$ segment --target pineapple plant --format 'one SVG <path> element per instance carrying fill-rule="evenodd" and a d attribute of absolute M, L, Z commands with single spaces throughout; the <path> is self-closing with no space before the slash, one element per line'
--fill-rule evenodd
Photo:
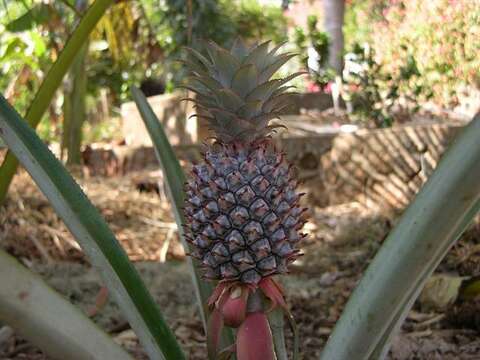
<path fill-rule="evenodd" d="M 209 55 L 205 56 L 193 49 L 188 48 L 186 63 L 189 73 L 185 87 L 195 93 L 194 101 L 198 117 L 207 122 L 214 133 L 213 141 L 207 144 L 203 162 L 194 165 L 186 187 L 185 220 L 185 235 L 191 246 L 191 256 L 197 258 L 204 270 L 204 278 L 219 282 L 209 301 L 211 311 L 208 341 L 209 358 L 217 357 L 219 334 L 223 325 L 238 328 L 236 350 L 238 360 L 275 359 L 266 312 L 278 306 L 288 312 L 281 288 L 273 276 L 288 272 L 288 265 L 300 255 L 297 244 L 305 235 L 300 232 L 305 222 L 305 210 L 299 203 L 300 195 L 293 170 L 282 152 L 274 146 L 271 136 L 275 126 L 269 124 L 271 120 L 278 117 L 289 104 L 288 81 L 303 73 L 296 73 L 284 78 L 271 78 L 295 54 L 279 53 L 280 46 L 269 50 L 269 41 L 249 48 L 238 38 L 229 51 L 212 42 L 204 44 Z M 270 300 L 270 306 L 265 310 L 265 300 Z"/>

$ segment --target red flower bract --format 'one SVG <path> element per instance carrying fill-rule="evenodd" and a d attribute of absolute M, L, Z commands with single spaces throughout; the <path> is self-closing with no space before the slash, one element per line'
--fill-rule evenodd
<path fill-rule="evenodd" d="M 237 334 L 236 354 L 238 360 L 274 360 L 275 358 L 273 347 L 273 341 L 272 336 L 266 315 L 261 312 L 253 312 L 255 313 L 250 313 L 240 327 Z"/>
<path fill-rule="evenodd" d="M 230 327 L 235 328 L 240 326 L 245 319 L 246 315 L 248 295 L 249 295 L 250 291 L 247 286 L 238 285 L 240 286 L 235 286 L 230 289 L 227 294 L 227 298 L 225 302 L 220 310 L 224 318 L 224 324 Z"/>
<path fill-rule="evenodd" d="M 237 337 L 235 346 L 238 360 L 265 360 L 274 359 L 273 341 L 266 314 L 274 309 L 279 307 L 288 312 L 287 306 L 283 296 L 283 288 L 270 276 L 265 278 L 256 286 L 243 284 L 236 282 L 220 282 L 215 289 L 208 302 L 209 306 L 213 308 L 209 321 L 207 343 L 210 358 L 215 358 L 219 353 L 219 342 L 220 334 L 224 326 L 238 328 Z M 271 301 L 268 309 L 264 309 L 261 301 L 255 306 L 249 303 L 249 297 L 261 295 Z M 231 349 L 222 349 L 228 352 L 235 351 Z"/>

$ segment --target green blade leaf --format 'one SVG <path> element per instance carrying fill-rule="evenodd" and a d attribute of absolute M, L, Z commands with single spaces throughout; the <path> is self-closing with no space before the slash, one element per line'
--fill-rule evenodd
<path fill-rule="evenodd" d="M 20 264 L 17 260 L 0 249 L 0 323 L 9 325 L 31 342 L 40 348 L 52 358 L 77 360 L 86 359 L 100 359 L 133 360 L 131 356 L 117 344 L 78 309 L 67 301 L 50 287 L 39 277 Z"/>
<path fill-rule="evenodd" d="M 268 314 L 269 323 L 272 333 L 276 357 L 277 357 L 277 360 L 288 360 L 288 356 L 286 344 L 285 339 L 285 334 L 284 330 L 285 326 L 283 309 L 278 307 Z"/>
<path fill-rule="evenodd" d="M 281 43 L 276 46 L 271 50 L 270 51 L 267 56 L 269 60 L 268 63 L 271 64 L 274 62 L 275 62 L 276 57 L 280 55 L 276 55 L 277 51 L 288 43 L 287 41 Z"/>
<path fill-rule="evenodd" d="M 322 354 L 322 360 L 371 359 L 380 359 L 387 353 L 392 336 L 402 323 L 425 282 L 480 209 L 480 112 L 459 135 L 438 164 L 437 168 L 402 217 L 398 224 L 388 237 L 371 263 L 361 281 L 353 293 Z"/>
<path fill-rule="evenodd" d="M 223 86 L 227 88 L 231 86 L 232 79 L 235 73 L 236 69 L 240 66 L 240 62 L 228 51 L 220 47 L 212 41 L 206 43 L 207 50 L 211 56 L 213 63 L 215 69 L 219 70 L 213 73 L 213 74 L 217 81 L 219 81 Z"/>
<path fill-rule="evenodd" d="M 151 138 L 158 159 L 166 180 L 167 187 L 171 201 L 183 246 L 186 252 L 190 252 L 190 248 L 188 242 L 184 240 L 183 231 L 183 225 L 185 221 L 182 210 L 184 202 L 184 185 L 186 181 L 184 173 L 179 163 L 164 131 L 163 128 L 144 95 L 138 88 L 132 87 L 132 95 Z M 198 270 L 198 261 L 189 257 L 187 257 L 192 269 L 191 274 L 199 306 L 200 313 L 204 327 L 205 333 L 207 330 L 207 321 L 208 317 L 207 304 L 209 298 L 213 290 L 213 285 L 202 280 Z M 233 336 L 230 330 L 222 335 L 222 348 L 227 346 L 233 343 Z"/>
<path fill-rule="evenodd" d="M 196 82 L 198 82 L 204 86 L 207 89 L 213 92 L 217 91 L 223 88 L 221 84 L 214 79 L 206 75 L 196 75 L 198 76 L 190 77 L 186 77 L 184 81 L 186 85 L 187 84 L 192 84 Z M 200 92 L 205 92 L 204 90 Z"/>
<path fill-rule="evenodd" d="M 257 100 L 266 101 L 271 97 L 279 94 L 288 89 L 290 87 L 282 86 L 283 85 L 297 77 L 306 74 L 306 73 L 302 71 L 300 72 L 294 73 L 284 78 L 280 79 L 273 79 L 261 84 L 251 91 L 246 98 L 246 101 Z"/>
<path fill-rule="evenodd" d="M 234 42 L 231 49 L 231 53 L 236 57 L 238 61 L 242 61 L 244 57 L 246 57 L 248 53 L 248 49 L 245 43 L 241 37 L 237 37 Z"/>
<path fill-rule="evenodd" d="M 253 64 L 256 68 L 259 73 L 263 72 L 267 64 L 268 60 L 268 49 L 271 42 L 270 40 L 262 43 L 258 45 L 250 52 L 248 56 L 243 59 L 242 64 Z"/>
<path fill-rule="evenodd" d="M 184 355 L 140 277 L 112 232 L 97 210 L 91 203 L 74 180 L 31 128 L 8 103 L 3 96 L 0 96 L 0 136 L 30 174 L 58 214 L 75 237 L 93 265 L 99 270 L 106 284 L 148 353 L 152 359 L 184 359 Z"/>
<path fill-rule="evenodd" d="M 184 47 L 185 51 L 194 57 L 201 63 L 204 65 L 207 70 L 213 71 L 214 69 L 213 64 L 205 57 L 199 52 L 196 50 L 192 48 L 188 47 Z M 198 69 L 198 65 L 197 63 L 197 67 Z"/>
<path fill-rule="evenodd" d="M 214 93 L 218 103 L 221 108 L 226 109 L 231 109 L 232 112 L 235 112 L 241 107 L 245 104 L 243 99 L 233 92 L 232 90 L 228 89 L 222 89 Z"/>
<path fill-rule="evenodd" d="M 36 95 L 25 116 L 25 120 L 35 129 L 48 108 L 55 93 L 76 56 L 87 40 L 89 35 L 105 12 L 114 0 L 96 0 L 89 8 L 68 40 L 58 58 L 51 68 L 41 85 Z M 4 201 L 9 187 L 18 166 L 18 161 L 12 153 L 8 152 L 0 169 L 0 205 Z"/>
<path fill-rule="evenodd" d="M 187 253 L 190 251 L 188 242 L 183 238 L 183 225 L 185 221 L 182 210 L 184 202 L 184 185 L 186 181 L 185 176 L 165 133 L 161 125 L 142 92 L 138 88 L 132 87 L 132 95 L 151 138 L 159 162 L 164 174 L 175 217 L 184 247 Z M 211 285 L 202 280 L 197 270 L 197 261 L 188 256 L 188 258 L 193 267 L 192 277 L 200 307 L 200 312 L 205 329 L 206 327 L 206 320 L 207 318 L 204 307 L 213 289 Z"/>
<path fill-rule="evenodd" d="M 237 113 L 243 118 L 250 119 L 260 115 L 262 111 L 262 108 L 263 102 L 259 100 L 255 100 L 257 101 L 252 101 L 246 102 L 243 106 L 238 109 Z"/>
<path fill-rule="evenodd" d="M 232 90 L 236 93 L 243 98 L 251 91 L 252 91 L 254 86 L 258 83 L 258 78 L 257 80 L 258 75 L 255 66 L 252 64 L 247 64 L 240 67 L 236 72 L 233 77 L 232 82 Z"/>
<path fill-rule="evenodd" d="M 296 56 L 296 54 L 291 54 L 287 53 L 285 54 L 279 55 L 277 60 L 273 63 L 272 64 L 267 66 L 262 72 L 259 77 L 259 83 L 262 83 L 266 81 L 272 77 L 282 66 L 292 58 Z"/>

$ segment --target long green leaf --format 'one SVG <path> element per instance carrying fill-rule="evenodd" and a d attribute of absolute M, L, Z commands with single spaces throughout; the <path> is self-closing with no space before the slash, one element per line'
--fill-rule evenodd
<path fill-rule="evenodd" d="M 76 360 L 91 359 L 102 360 L 106 359 L 125 360 L 132 360 L 131 356 L 127 353 L 78 309 L 67 301 L 46 284 L 40 277 L 32 273 L 15 259 L 0 249 L 0 322 L 9 325 L 31 342 L 36 345 L 52 358 Z"/>
<path fill-rule="evenodd" d="M 386 355 L 392 336 L 402 323 L 425 282 L 480 209 L 480 114 L 477 114 L 472 121 L 461 133 L 443 157 L 435 171 L 404 214 L 396 227 L 391 233 L 368 268 L 360 283 L 353 293 L 322 354 L 322 360 L 373 359 L 381 359 Z"/>
<path fill-rule="evenodd" d="M 183 225 L 185 222 L 181 208 L 183 207 L 184 201 L 184 185 L 186 181 L 184 173 L 179 163 L 164 131 L 163 128 L 144 95 L 138 88 L 132 87 L 132 95 L 152 140 L 156 154 L 164 174 L 175 217 L 184 249 L 189 252 L 189 245 L 185 240 L 183 236 Z M 206 310 L 207 301 L 213 289 L 212 285 L 202 280 L 198 271 L 198 261 L 188 257 L 191 267 L 192 279 L 195 289 L 199 305 L 200 313 L 204 326 L 206 332 L 207 326 L 208 311 Z M 230 330 L 222 337 L 222 345 L 225 347 L 233 342 L 233 336 Z"/>
<path fill-rule="evenodd" d="M 285 339 L 285 334 L 284 330 L 285 326 L 284 317 L 284 313 L 283 309 L 277 307 L 277 308 L 268 314 L 269 323 L 272 333 L 273 340 L 274 344 L 275 352 L 277 360 L 288 360 L 288 356 Z"/>
<path fill-rule="evenodd" d="M 43 143 L 33 130 L 8 103 L 3 96 L 0 96 L 0 136 L 30 174 L 79 243 L 91 262 L 100 272 L 108 288 L 112 294 L 152 359 L 184 359 L 184 355 L 140 277 L 112 232 L 97 210 L 91 203 L 71 176 Z"/>
<path fill-rule="evenodd" d="M 89 8 L 68 40 L 58 58 L 51 68 L 40 87 L 36 95 L 25 116 L 25 120 L 35 129 L 48 108 L 55 93 L 76 56 L 87 40 L 89 35 L 105 12 L 114 0 L 96 0 Z M 18 161 L 13 154 L 9 151 L 0 169 L 0 204 L 4 202 L 9 187 L 18 166 Z"/>

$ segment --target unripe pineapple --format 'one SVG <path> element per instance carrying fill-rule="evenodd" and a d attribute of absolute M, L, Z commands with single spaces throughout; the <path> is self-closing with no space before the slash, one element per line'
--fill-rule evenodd
<path fill-rule="evenodd" d="M 282 154 L 273 145 L 269 136 L 272 129 L 268 124 L 271 119 L 277 117 L 285 107 L 288 95 L 286 83 L 298 74 L 294 74 L 284 79 L 270 79 L 273 75 L 293 54 L 277 54 L 278 47 L 269 51 L 267 42 L 249 49 L 238 39 L 230 52 L 211 42 L 207 44 L 209 59 L 194 50 L 189 50 L 190 58 L 186 62 L 191 72 L 188 87 L 196 93 L 197 115 L 207 121 L 215 133 L 215 143 L 207 148 L 204 162 L 193 167 L 192 176 L 187 185 L 187 203 L 185 207 L 187 237 L 192 245 L 192 255 L 198 258 L 205 267 L 205 277 L 215 280 L 227 280 L 256 285 L 265 277 L 287 271 L 287 265 L 298 256 L 297 243 L 302 237 L 300 230 L 304 223 L 295 180 L 290 166 Z"/>
<path fill-rule="evenodd" d="M 187 203 L 185 207 L 187 237 L 192 245 L 192 255 L 199 259 L 205 267 L 205 277 L 215 280 L 227 280 L 256 285 L 266 276 L 287 272 L 287 265 L 298 256 L 297 243 L 302 237 L 300 230 L 304 223 L 295 180 L 290 166 L 282 153 L 275 149 L 269 136 L 272 129 L 268 124 L 271 119 L 277 117 L 286 106 L 289 94 L 284 92 L 290 87 L 283 85 L 300 73 L 294 74 L 284 79 L 271 79 L 272 75 L 294 55 L 290 54 L 277 54 L 278 47 L 269 51 L 267 42 L 249 49 L 238 39 L 229 52 L 212 42 L 207 44 L 209 59 L 189 48 L 190 57 L 186 62 L 191 72 L 188 88 L 196 93 L 197 116 L 207 120 L 215 134 L 215 143 L 207 148 L 204 162 L 193 167 L 192 176 L 187 185 Z"/>
<path fill-rule="evenodd" d="M 213 145 L 207 145 L 204 162 L 193 166 L 191 177 L 186 186 L 185 225 L 187 240 L 191 243 L 192 255 L 199 259 L 205 270 L 204 277 L 220 281 L 208 302 L 213 311 L 209 319 L 208 344 L 209 358 L 216 358 L 218 351 L 218 339 L 223 325 L 238 328 L 236 349 L 238 360 L 274 360 L 272 338 L 265 313 L 278 306 L 289 315 L 282 289 L 271 276 L 287 272 L 288 265 L 298 257 L 297 243 L 303 236 L 300 231 L 304 223 L 304 209 L 299 204 L 300 197 L 291 167 L 282 153 L 275 148 L 270 137 L 273 127 L 268 125 L 270 120 L 277 117 L 288 104 L 287 82 L 302 73 L 297 73 L 283 79 L 271 79 L 275 72 L 294 55 L 290 54 L 277 54 L 279 47 L 269 50 L 269 41 L 248 49 L 241 40 L 237 40 L 229 52 L 212 42 L 207 44 L 208 58 L 189 48 L 189 59 L 185 61 L 191 73 L 186 87 L 195 93 L 197 116 L 207 121 L 215 134 Z M 268 311 L 262 307 L 262 297 L 269 299 L 271 303 Z"/>

